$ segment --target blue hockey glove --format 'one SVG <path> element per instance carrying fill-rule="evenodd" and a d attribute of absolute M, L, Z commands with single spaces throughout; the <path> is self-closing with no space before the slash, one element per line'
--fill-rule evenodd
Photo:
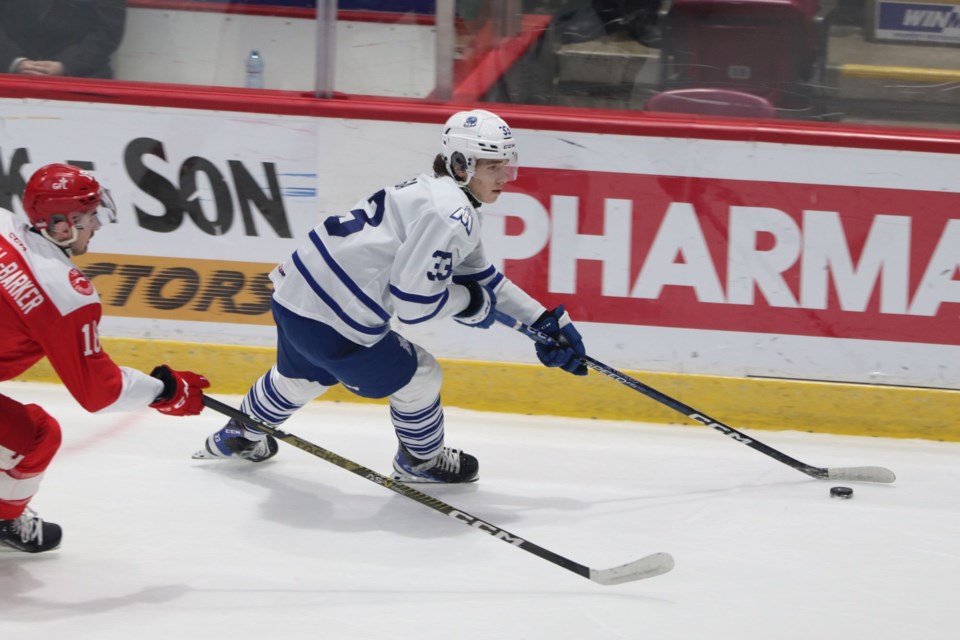
<path fill-rule="evenodd" d="M 454 316 L 454 320 L 470 327 L 487 329 L 494 323 L 495 319 L 496 294 L 492 290 L 473 281 L 464 281 L 461 285 L 467 288 L 470 294 L 470 302 L 464 310 Z"/>
<path fill-rule="evenodd" d="M 556 341 L 558 345 L 545 345 L 538 342 L 535 346 L 538 358 L 546 367 L 559 367 L 568 372 L 578 376 L 587 375 L 588 369 L 581 359 L 586 353 L 582 338 L 579 332 L 573 324 L 562 304 L 556 308 L 543 314 L 531 327 L 548 335 Z"/>

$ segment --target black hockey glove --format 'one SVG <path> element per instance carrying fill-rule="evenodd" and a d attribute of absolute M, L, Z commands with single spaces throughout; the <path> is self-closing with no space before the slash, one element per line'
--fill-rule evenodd
<path fill-rule="evenodd" d="M 546 367 L 559 367 L 572 374 L 580 376 L 587 375 L 588 369 L 581 359 L 586 353 L 582 338 L 579 332 L 573 324 L 562 304 L 556 308 L 541 315 L 539 319 L 531 325 L 532 329 L 545 333 L 556 341 L 557 345 L 545 345 L 538 342 L 535 346 L 538 358 Z"/>
<path fill-rule="evenodd" d="M 494 291 L 473 281 L 464 281 L 461 285 L 467 288 L 470 294 L 470 302 L 464 310 L 454 316 L 454 320 L 469 327 L 487 329 L 496 321 L 494 312 L 497 299 Z"/>

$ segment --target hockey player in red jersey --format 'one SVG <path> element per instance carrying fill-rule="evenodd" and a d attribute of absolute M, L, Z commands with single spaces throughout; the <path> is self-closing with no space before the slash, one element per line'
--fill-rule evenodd
<path fill-rule="evenodd" d="M 199 374 L 171 370 L 166 364 L 156 367 L 150 375 L 114 363 L 101 347 L 98 330 L 102 310 L 99 297 L 91 282 L 72 264 L 71 256 L 86 254 L 89 242 L 104 220 L 115 221 L 116 210 L 108 192 L 88 173 L 70 165 L 54 164 L 41 167 L 28 181 L 22 199 L 29 224 L 11 212 L 0 208 L 0 382 L 20 375 L 45 355 L 73 397 L 89 412 L 136 410 L 149 406 L 167 415 L 197 415 L 202 409 L 202 390 L 210 384 Z M 41 520 L 27 505 L 38 489 L 43 474 L 60 445 L 60 425 L 40 406 L 21 403 L 0 393 L 0 543 L 33 554 L 58 547 L 63 533 L 58 525 Z"/>

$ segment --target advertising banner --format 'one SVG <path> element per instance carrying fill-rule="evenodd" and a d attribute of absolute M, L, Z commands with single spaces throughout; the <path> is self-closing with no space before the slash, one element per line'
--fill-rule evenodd
<path fill-rule="evenodd" d="M 575 317 L 603 323 L 872 340 L 960 345 L 957 321 L 960 310 L 960 194 L 761 181 L 526 169 L 515 188 L 525 193 L 506 198 L 524 220 L 538 220 L 511 247 L 527 249 L 504 265 L 511 278 L 538 298 L 566 303 Z M 516 216 L 507 219 L 507 234 L 520 227 Z"/>
<path fill-rule="evenodd" d="M 517 129 L 521 174 L 494 205 L 481 208 L 486 251 L 506 275 L 546 305 L 566 304 L 592 352 L 613 367 L 638 370 L 960 388 L 960 191 L 954 157 L 940 153 Z M 329 216 L 342 214 L 377 190 L 428 170 L 439 147 L 438 125 L 398 121 L 354 120 L 30 100 L 4 100 L 0 102 L 0 206 L 20 211 L 19 194 L 31 172 L 42 164 L 66 161 L 89 168 L 113 193 L 120 208 L 119 222 L 98 231 L 91 253 L 78 261 L 100 291 L 104 302 L 103 335 L 264 346 L 274 344 L 266 273 L 295 250 L 310 229 Z M 529 340 L 501 329 L 480 331 L 442 322 L 401 328 L 404 334 L 445 358 L 535 363 Z"/>
<path fill-rule="evenodd" d="M 918 2 L 906 0 L 891 1 L 887 0 L 874 0 L 873 35 L 876 40 L 954 44 L 960 44 L 960 6 L 955 2 L 944 1 L 938 2 Z"/>

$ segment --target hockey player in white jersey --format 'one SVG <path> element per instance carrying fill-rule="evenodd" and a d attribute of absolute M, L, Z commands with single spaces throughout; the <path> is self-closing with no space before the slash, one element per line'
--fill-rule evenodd
<path fill-rule="evenodd" d="M 536 348 L 542 363 L 585 376 L 583 341 L 562 306 L 550 311 L 497 271 L 485 256 L 480 237 L 480 205 L 496 202 L 506 183 L 516 178 L 519 156 L 511 130 L 502 119 L 486 110 L 456 112 L 445 124 L 432 175 L 424 174 L 373 193 L 345 215 L 329 217 L 308 233 L 310 239 L 269 275 L 275 287 L 272 305 L 278 336 L 278 362 L 254 383 L 243 400 L 241 410 L 269 424 L 280 425 L 303 405 L 339 382 L 358 396 L 389 399 L 390 415 L 399 444 L 393 465 L 395 479 L 407 482 L 469 482 L 478 479 L 478 459 L 444 444 L 444 416 L 440 396 L 442 372 L 434 356 L 391 329 L 391 319 L 404 326 L 451 318 L 469 327 L 488 328 L 493 324 L 495 307 L 557 338 L 561 345 Z M 277 454 L 276 439 L 232 421 L 209 437 L 196 458 L 238 458 L 259 463 Z"/>

